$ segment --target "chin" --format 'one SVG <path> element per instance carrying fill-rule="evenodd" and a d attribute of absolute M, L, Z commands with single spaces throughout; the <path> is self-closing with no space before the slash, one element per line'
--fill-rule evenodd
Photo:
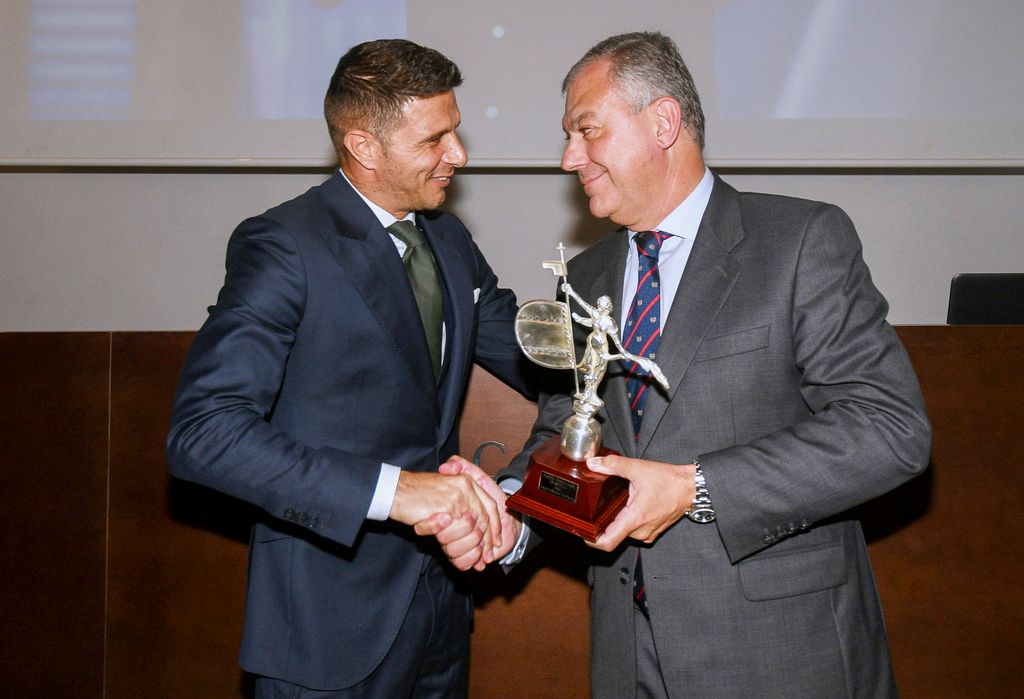
<path fill-rule="evenodd" d="M 416 202 L 415 206 L 409 209 L 411 211 L 429 211 L 437 209 L 443 201 L 443 196 L 439 199 L 435 197 L 424 197 Z"/>
<path fill-rule="evenodd" d="M 589 209 L 592 215 L 600 219 L 609 218 L 612 212 L 598 202 L 591 200 L 590 202 Z"/>

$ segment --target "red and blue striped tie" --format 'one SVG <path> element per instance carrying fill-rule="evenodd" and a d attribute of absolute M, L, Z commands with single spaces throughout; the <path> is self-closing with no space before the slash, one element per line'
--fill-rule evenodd
<path fill-rule="evenodd" d="M 660 308 L 661 294 L 658 258 L 661 245 L 669 235 L 658 231 L 644 231 L 636 234 L 635 241 L 639 254 L 639 270 L 637 290 L 625 322 L 625 349 L 632 354 L 654 360 L 660 337 L 661 327 Z M 635 438 L 639 438 L 646 395 L 652 380 L 652 376 L 634 362 L 628 368 L 627 387 Z"/>
<path fill-rule="evenodd" d="M 669 235 L 659 231 L 644 231 L 636 234 L 634 239 L 639 253 L 638 283 L 636 293 L 625 322 L 625 349 L 633 354 L 654 360 L 661 333 L 661 291 L 658 260 L 661 245 Z M 627 387 L 635 439 L 639 439 L 647 391 L 652 380 L 652 376 L 634 362 L 628 368 Z M 645 616 L 649 614 L 639 549 L 633 577 L 633 595 L 636 603 Z"/>

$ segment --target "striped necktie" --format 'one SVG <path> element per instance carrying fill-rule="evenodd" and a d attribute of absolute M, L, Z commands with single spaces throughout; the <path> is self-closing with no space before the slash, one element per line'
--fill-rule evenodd
<path fill-rule="evenodd" d="M 639 254 L 638 282 L 636 293 L 625 322 L 625 349 L 635 355 L 654 359 L 660 338 L 661 327 L 660 308 L 661 293 L 658 260 L 661 245 L 668 235 L 659 231 L 646 231 L 638 233 L 634 238 Z M 639 438 L 646 395 L 653 377 L 634 362 L 629 366 L 627 380 L 627 391 L 635 439 Z M 638 548 L 633 578 L 633 591 L 634 601 L 645 616 L 649 616 L 641 556 Z"/>
<path fill-rule="evenodd" d="M 636 234 L 635 239 L 639 255 L 638 283 L 635 296 L 626 318 L 625 329 L 626 338 L 623 344 L 626 350 L 635 355 L 654 359 L 660 338 L 661 326 L 660 307 L 661 293 L 658 260 L 661 244 L 670 235 L 657 231 L 647 231 Z M 647 392 L 653 378 L 635 362 L 628 367 L 627 390 L 635 438 L 639 438 Z"/>
<path fill-rule="evenodd" d="M 388 231 L 404 242 L 407 247 L 403 255 L 403 263 L 410 281 L 421 319 L 433 365 L 435 378 L 440 376 L 441 356 L 441 341 L 443 314 L 442 292 L 440 278 L 435 259 L 420 230 L 410 221 L 400 220 L 388 227 Z"/>

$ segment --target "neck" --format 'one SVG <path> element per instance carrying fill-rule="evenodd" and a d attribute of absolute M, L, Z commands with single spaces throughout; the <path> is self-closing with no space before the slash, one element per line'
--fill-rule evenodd
<path fill-rule="evenodd" d="M 410 211 L 395 211 L 386 202 L 387 198 L 384 194 L 382 188 L 377 185 L 376 172 L 364 167 L 357 161 L 343 159 L 339 162 L 339 167 L 353 187 L 365 198 L 400 220 L 407 216 Z"/>
<path fill-rule="evenodd" d="M 645 217 L 629 228 L 637 231 L 652 230 L 683 202 L 698 186 L 704 175 L 705 165 L 701 160 L 689 167 L 675 171 L 669 171 L 663 180 L 664 186 L 657 192 L 647 208 Z"/>

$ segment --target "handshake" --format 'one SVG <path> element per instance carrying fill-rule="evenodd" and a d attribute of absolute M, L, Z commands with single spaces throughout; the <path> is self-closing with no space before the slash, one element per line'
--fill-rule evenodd
<path fill-rule="evenodd" d="M 389 519 L 413 525 L 416 533 L 422 536 L 435 536 L 454 565 L 460 570 L 483 570 L 487 564 L 500 560 L 515 546 L 522 528 L 522 522 L 505 509 L 506 494 L 488 475 L 473 463 L 456 455 L 440 466 L 438 473 L 401 472 Z M 694 503 L 696 495 L 696 464 L 671 464 L 614 455 L 588 458 L 587 468 L 598 473 L 622 477 L 630 482 L 628 502 L 595 541 L 586 544 L 601 551 L 613 551 L 627 538 L 649 544 L 686 515 Z"/>
<path fill-rule="evenodd" d="M 456 569 L 482 571 L 487 564 L 500 560 L 512 549 L 520 534 L 522 523 L 505 509 L 506 495 L 492 478 L 476 465 L 456 454 L 440 466 L 437 473 L 401 471 L 389 518 L 412 526 L 419 536 L 435 536 Z"/>

